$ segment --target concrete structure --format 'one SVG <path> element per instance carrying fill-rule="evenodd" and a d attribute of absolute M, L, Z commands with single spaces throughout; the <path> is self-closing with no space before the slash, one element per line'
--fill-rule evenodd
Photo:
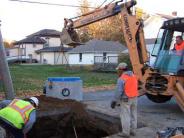
<path fill-rule="evenodd" d="M 49 96 L 62 99 L 73 99 L 78 101 L 82 101 L 83 99 L 83 94 L 82 90 L 83 84 L 82 79 L 81 81 L 80 77 L 51 77 L 53 78 L 48 78 L 47 82 L 46 83 L 46 95 Z"/>
<path fill-rule="evenodd" d="M 92 65 L 96 63 L 117 63 L 118 61 L 118 55 L 127 48 L 118 42 L 109 41 L 105 41 L 93 39 L 94 40 L 91 40 L 84 45 L 81 45 L 75 48 L 68 52 L 69 56 L 69 64 L 72 65 Z"/>

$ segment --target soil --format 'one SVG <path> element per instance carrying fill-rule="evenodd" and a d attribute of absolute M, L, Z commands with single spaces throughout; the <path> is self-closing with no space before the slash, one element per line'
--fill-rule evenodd
<path fill-rule="evenodd" d="M 40 95 L 42 96 L 37 96 L 40 102 L 39 107 L 37 111 L 37 116 L 38 114 L 37 120 L 33 127 L 33 128 L 29 133 L 27 137 L 30 138 L 44 138 L 42 137 L 51 138 L 73 138 L 77 137 L 84 138 L 98 138 L 110 135 L 116 133 L 119 129 L 116 124 L 111 124 L 113 123 L 106 120 L 101 119 L 90 114 L 87 111 L 84 104 L 81 103 L 74 100 L 62 100 L 55 98 L 47 97 L 44 95 Z M 55 114 L 49 114 L 53 112 Z"/>

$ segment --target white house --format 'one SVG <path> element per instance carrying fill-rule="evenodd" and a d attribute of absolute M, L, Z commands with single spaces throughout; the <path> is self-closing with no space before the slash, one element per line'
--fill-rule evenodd
<path fill-rule="evenodd" d="M 18 41 L 14 43 L 14 49 L 12 49 L 12 53 L 10 50 L 10 54 L 14 53 L 14 56 L 18 55 L 16 56 L 19 58 L 23 58 L 21 57 L 28 58 L 31 60 L 39 61 L 39 58 L 36 52 L 35 51 L 43 48 L 45 43 L 47 42 L 43 39 L 37 36 L 31 36 L 29 37 L 28 37 L 22 40 Z M 19 53 L 16 53 L 17 52 Z"/>
<path fill-rule="evenodd" d="M 91 40 L 84 45 L 81 45 L 77 47 L 72 49 L 72 50 L 68 52 L 69 60 L 69 64 L 72 65 L 92 65 L 96 63 L 118 63 L 118 55 L 127 48 L 118 42 L 109 41 L 105 41 L 93 39 L 94 40 Z"/>
<path fill-rule="evenodd" d="M 60 36 L 60 32 L 55 30 L 49 29 L 43 29 L 26 37 L 25 39 L 18 41 L 14 43 L 14 48 L 10 49 L 9 50 L 9 59 L 15 59 L 16 56 L 18 60 L 19 59 L 30 59 L 30 61 L 32 61 L 47 64 L 66 64 L 68 60 L 68 56 L 65 53 L 72 48 L 67 48 L 66 44 L 61 46 Z"/>
<path fill-rule="evenodd" d="M 44 29 L 42 30 L 41 30 L 37 32 L 27 36 L 27 37 L 36 36 L 40 37 L 40 38 L 45 40 L 46 42 L 44 45 L 44 47 L 48 47 L 46 46 L 51 47 L 59 46 L 61 45 L 60 36 L 61 33 L 59 31 L 51 29 Z"/>
<path fill-rule="evenodd" d="M 39 58 L 40 63 L 45 64 L 49 64 L 53 65 L 60 64 L 69 64 L 68 57 L 68 53 L 66 53 L 72 49 L 73 48 L 68 47 L 64 47 L 58 46 L 60 47 L 46 47 L 42 49 L 36 51 L 36 52 L 39 56 L 40 60 Z"/>

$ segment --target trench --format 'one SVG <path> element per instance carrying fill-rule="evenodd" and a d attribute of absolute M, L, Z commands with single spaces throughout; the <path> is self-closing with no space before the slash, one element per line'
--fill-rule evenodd
<path fill-rule="evenodd" d="M 43 96 L 38 96 L 39 102 L 40 100 L 40 105 L 37 112 L 37 120 L 32 129 L 29 133 L 28 132 L 27 138 L 99 138 L 108 136 L 119 132 L 121 128 L 121 125 L 119 119 L 87 109 L 85 105 L 79 102 L 72 100 L 61 100 L 54 98 L 48 97 L 41 95 Z"/>

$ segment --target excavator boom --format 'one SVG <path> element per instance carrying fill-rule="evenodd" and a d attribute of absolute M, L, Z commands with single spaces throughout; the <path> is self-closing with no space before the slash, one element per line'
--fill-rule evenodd
<path fill-rule="evenodd" d="M 105 6 L 104 8 L 98 9 L 95 10 L 89 13 L 85 14 L 80 18 L 74 21 L 73 25 L 73 29 L 74 28 L 76 29 L 90 24 L 101 20 L 109 17 L 114 16 L 118 14 L 122 11 L 123 6 L 124 8 L 125 3 L 120 3 L 120 5 L 117 1 L 117 3 L 113 3 Z M 131 1 L 126 3 L 126 8 L 129 9 L 133 6 L 136 5 L 136 1 Z"/>
<path fill-rule="evenodd" d="M 79 38 L 75 29 L 79 28 L 112 16 L 120 15 L 122 22 L 122 30 L 125 42 L 128 49 L 129 54 L 134 73 L 135 73 L 139 80 L 139 91 L 140 95 L 146 94 L 149 99 L 153 101 L 158 103 L 162 103 L 170 100 L 173 95 L 179 105 L 183 111 L 184 109 L 184 97 L 183 93 L 184 91 L 183 87 L 184 83 L 184 78 L 176 76 L 170 74 L 170 71 L 179 66 L 172 66 L 173 62 L 171 63 L 166 62 L 167 64 L 162 64 L 166 59 L 170 61 L 175 61 L 170 57 L 178 57 L 177 59 L 179 60 L 178 54 L 173 55 L 169 52 L 169 43 L 172 43 L 171 39 L 174 31 L 179 31 L 184 34 L 182 23 L 184 22 L 183 19 L 179 20 L 178 19 L 165 22 L 165 28 L 163 27 L 160 29 L 166 29 L 162 35 L 163 39 L 157 39 L 155 46 L 162 46 L 154 49 L 161 51 L 160 56 L 158 56 L 154 67 L 149 66 L 148 63 L 149 60 L 144 37 L 143 25 L 143 21 L 141 19 L 137 19 L 135 15 L 132 14 L 131 8 L 137 3 L 133 0 L 123 3 L 122 1 L 110 4 L 102 8 L 97 9 L 89 13 L 83 15 L 78 19 L 74 20 L 65 18 L 65 22 L 63 30 L 61 36 L 61 42 L 68 45 L 76 46 L 81 44 Z M 169 54 L 165 57 L 162 56 L 163 53 L 167 53 Z M 171 70 L 166 69 L 166 65 L 169 67 L 171 66 Z M 181 66 L 181 73 L 184 72 L 183 66 Z M 169 71 L 168 74 L 162 73 L 162 71 Z M 178 83 L 175 82 L 178 81 Z"/>
<path fill-rule="evenodd" d="M 137 19 L 135 15 L 132 15 L 131 9 L 135 4 L 136 6 L 136 1 L 132 0 L 124 3 L 120 2 L 113 3 L 108 5 L 103 8 L 97 9 L 80 17 L 80 18 L 74 21 L 70 19 L 65 19 L 65 24 L 62 32 L 61 39 L 61 40 L 64 44 L 71 45 L 79 44 L 80 43 L 79 38 L 75 30 L 73 29 L 76 29 L 107 18 L 119 14 L 121 14 L 121 18 L 123 22 L 122 26 L 122 30 L 124 35 L 125 42 L 128 49 L 131 56 L 130 57 L 134 72 L 138 76 L 139 80 L 143 79 L 143 75 L 142 71 L 144 66 L 144 63 L 148 61 L 147 52 L 144 39 L 143 26 L 141 20 Z"/>
<path fill-rule="evenodd" d="M 106 7 L 95 9 L 97 10 L 92 11 L 81 16 L 80 17 L 79 19 L 74 20 L 65 18 L 64 21 L 64 27 L 62 31 L 61 38 L 61 42 L 63 42 L 65 44 L 72 46 L 80 45 L 81 44 L 78 36 L 75 30 L 74 29 L 80 28 L 98 21 L 114 16 L 118 14 L 122 11 L 123 8 L 127 8 L 129 11 L 132 6 L 136 5 L 136 1 L 132 1 L 125 3 L 120 3 L 123 1 L 119 1 L 119 2 L 114 3 L 104 6 Z"/>

